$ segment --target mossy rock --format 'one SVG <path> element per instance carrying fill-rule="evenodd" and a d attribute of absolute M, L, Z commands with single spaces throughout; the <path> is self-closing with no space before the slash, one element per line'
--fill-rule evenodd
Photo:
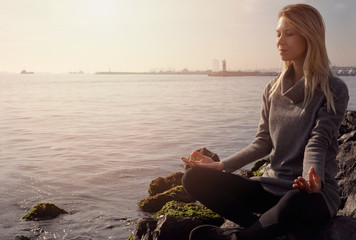
<path fill-rule="evenodd" d="M 270 159 L 268 158 L 264 158 L 266 159 L 262 159 L 258 161 L 257 161 L 251 169 L 253 176 L 261 176 L 263 175 L 263 171 L 266 166 L 266 165 L 270 163 Z"/>
<path fill-rule="evenodd" d="M 157 217 L 161 215 L 170 215 L 172 216 L 185 218 L 185 217 L 199 219 L 202 223 L 207 224 L 212 224 L 218 226 L 219 226 L 224 223 L 224 218 L 214 212 L 203 205 L 199 204 L 191 203 L 185 203 L 177 201 L 170 201 L 165 204 L 153 217 Z"/>
<path fill-rule="evenodd" d="M 31 237 L 29 237 L 21 235 L 18 235 L 13 239 L 18 240 L 31 240 Z"/>
<path fill-rule="evenodd" d="M 172 188 L 182 184 L 181 181 L 183 174 L 182 172 L 176 172 L 178 173 L 174 173 L 167 177 L 159 177 L 151 181 L 148 191 L 150 196 L 153 196 L 157 194 L 162 193 Z"/>
<path fill-rule="evenodd" d="M 33 220 L 35 221 L 52 219 L 62 214 L 67 214 L 68 212 L 52 203 L 40 203 L 31 209 L 23 218 L 25 220 Z"/>
<path fill-rule="evenodd" d="M 174 200 L 184 202 L 191 202 L 196 201 L 186 193 L 182 185 L 179 185 L 162 193 L 151 196 L 145 198 L 139 202 L 138 201 L 138 206 L 142 211 L 151 212 L 155 212 L 159 210 L 168 202 Z"/>

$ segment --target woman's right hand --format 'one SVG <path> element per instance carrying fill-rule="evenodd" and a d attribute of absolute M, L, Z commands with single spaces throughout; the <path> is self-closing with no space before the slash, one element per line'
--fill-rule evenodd
<path fill-rule="evenodd" d="M 216 162 L 212 159 L 196 151 L 193 151 L 188 160 L 186 157 L 181 157 L 182 160 L 190 166 L 192 167 L 196 167 L 207 168 L 219 171 L 223 171 L 224 170 L 224 166 L 222 162 Z"/>

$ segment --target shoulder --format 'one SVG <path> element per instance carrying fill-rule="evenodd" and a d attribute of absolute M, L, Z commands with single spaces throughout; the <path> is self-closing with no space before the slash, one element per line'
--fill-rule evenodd
<path fill-rule="evenodd" d="M 270 91 L 273 87 L 278 81 L 281 75 L 281 73 L 279 74 L 274 78 L 268 82 L 265 86 L 264 92 L 267 93 L 271 92 Z"/>
<path fill-rule="evenodd" d="M 345 82 L 339 78 L 334 76 L 333 76 L 329 78 L 329 85 L 330 89 L 336 97 L 344 96 L 347 95 L 348 97 L 348 88 Z"/>

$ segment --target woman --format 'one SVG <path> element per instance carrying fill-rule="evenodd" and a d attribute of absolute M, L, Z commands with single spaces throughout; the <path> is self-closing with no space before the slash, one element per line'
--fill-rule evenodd
<path fill-rule="evenodd" d="M 196 152 L 192 153 L 189 159 L 181 159 L 192 167 L 184 174 L 183 185 L 187 192 L 209 208 L 230 220 L 244 227 L 243 232 L 230 234 L 221 233 L 221 229 L 210 226 L 203 226 L 192 231 L 190 239 L 268 239 L 294 232 L 298 239 L 313 239 L 319 227 L 326 221 L 335 215 L 339 206 L 338 186 L 334 178 L 337 171 L 336 156 L 338 151 L 337 134 L 348 103 L 348 89 L 344 82 L 332 76 L 325 44 L 325 30 L 322 17 L 316 9 L 306 4 L 297 4 L 284 7 L 278 15 L 277 36 L 277 48 L 284 63 L 284 69 L 278 77 L 267 84 L 264 90 L 260 121 L 255 139 L 249 146 L 220 162 L 215 162 L 211 159 Z M 271 163 L 262 176 L 249 179 L 230 173 L 244 166 L 270 154 Z M 193 161 L 197 156 L 201 161 Z M 259 218 L 255 213 L 261 214 Z"/>

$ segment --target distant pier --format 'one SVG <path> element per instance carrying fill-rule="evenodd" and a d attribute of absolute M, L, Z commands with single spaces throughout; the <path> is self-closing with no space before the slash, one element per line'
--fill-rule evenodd
<path fill-rule="evenodd" d="M 269 72 L 251 71 L 221 71 L 219 72 L 212 72 L 209 74 L 207 75 L 212 76 L 219 76 L 226 77 L 243 76 L 276 76 L 279 74 L 276 72 Z"/>

